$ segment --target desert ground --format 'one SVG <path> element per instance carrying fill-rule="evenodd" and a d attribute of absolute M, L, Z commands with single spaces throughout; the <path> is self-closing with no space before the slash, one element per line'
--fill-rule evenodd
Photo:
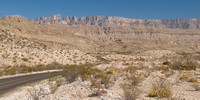
<path fill-rule="evenodd" d="M 1 68 L 0 77 L 8 76 L 23 73 L 30 73 L 34 70 L 37 71 L 53 69 L 62 69 L 63 71 L 60 76 L 52 76 L 45 80 L 29 84 L 25 86 L 19 87 L 1 97 L 0 100 L 159 100 L 199 100 L 200 96 L 200 30 L 196 29 L 176 29 L 148 27 L 129 27 L 125 26 L 121 27 L 112 27 L 108 26 L 104 27 L 85 25 L 75 25 L 66 27 L 51 25 L 41 25 L 25 18 L 13 17 L 15 18 L 10 18 L 0 19 L 0 70 Z"/>

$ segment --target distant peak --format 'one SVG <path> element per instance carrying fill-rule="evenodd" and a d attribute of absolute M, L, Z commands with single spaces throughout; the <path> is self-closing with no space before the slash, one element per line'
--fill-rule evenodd
<path fill-rule="evenodd" d="M 55 20 L 60 19 L 61 19 L 61 14 L 57 14 L 50 17 Z"/>
<path fill-rule="evenodd" d="M 3 16 L 2 19 L 13 18 L 25 18 L 25 17 L 18 15 L 9 15 L 7 16 Z"/>

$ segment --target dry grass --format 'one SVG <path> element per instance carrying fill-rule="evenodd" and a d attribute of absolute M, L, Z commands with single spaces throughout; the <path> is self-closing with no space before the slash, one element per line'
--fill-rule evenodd
<path fill-rule="evenodd" d="M 158 87 L 153 89 L 149 92 L 149 96 L 152 97 L 164 98 L 168 98 L 172 96 L 172 91 L 170 89 L 161 87 Z"/>
<path fill-rule="evenodd" d="M 149 93 L 147 94 L 151 97 L 166 98 L 168 98 L 172 96 L 172 91 L 170 90 L 170 86 L 168 81 L 165 79 L 167 78 L 159 77 L 159 79 L 153 82 L 155 83 L 152 83 L 152 87 L 153 86 Z"/>
<path fill-rule="evenodd" d="M 187 80 L 185 81 L 189 80 L 189 76 L 187 75 L 183 75 L 178 79 L 181 80 Z"/>
<path fill-rule="evenodd" d="M 197 83 L 199 82 L 197 78 L 190 78 L 188 82 Z"/>

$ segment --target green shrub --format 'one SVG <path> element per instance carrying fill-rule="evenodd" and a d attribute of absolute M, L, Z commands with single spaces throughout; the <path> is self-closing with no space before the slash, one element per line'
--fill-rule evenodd
<path fill-rule="evenodd" d="M 7 68 L 4 70 L 4 74 L 7 75 L 15 75 L 17 70 L 15 69 L 17 69 L 15 65 L 14 67 Z"/>

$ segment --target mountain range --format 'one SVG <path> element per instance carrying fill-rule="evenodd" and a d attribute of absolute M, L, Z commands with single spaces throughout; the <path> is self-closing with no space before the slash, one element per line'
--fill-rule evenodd
<path fill-rule="evenodd" d="M 31 20 L 39 24 L 46 25 L 58 25 L 63 26 L 80 25 L 88 25 L 105 26 L 128 26 L 132 27 L 141 26 L 148 26 L 160 28 L 173 28 L 190 29 L 200 29 L 200 19 L 190 18 L 172 19 L 166 19 L 162 20 L 156 19 L 135 19 L 120 17 L 108 16 L 110 17 L 100 16 L 94 16 L 82 17 L 78 18 L 74 16 L 70 17 L 67 16 L 63 18 L 62 19 L 60 14 L 59 14 L 48 17 L 41 17 L 33 19 Z"/>

